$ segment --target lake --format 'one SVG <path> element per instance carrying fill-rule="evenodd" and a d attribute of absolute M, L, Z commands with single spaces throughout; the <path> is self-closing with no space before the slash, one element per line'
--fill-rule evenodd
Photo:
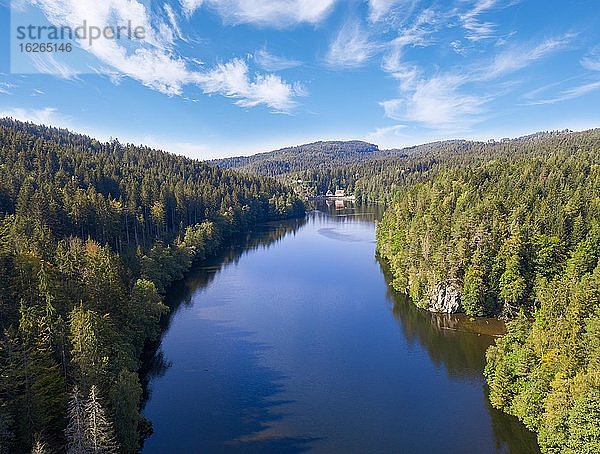
<path fill-rule="evenodd" d="M 490 408 L 483 372 L 486 350 L 504 326 L 496 320 L 470 320 L 464 316 L 431 314 L 412 305 L 406 298 L 390 289 L 385 265 L 375 258 L 375 220 L 379 214 L 372 207 L 332 207 L 309 213 L 305 220 L 266 224 L 215 260 L 195 269 L 187 279 L 172 288 L 167 298 L 173 310 L 162 341 L 149 364 L 148 398 L 143 414 L 153 422 L 154 434 L 145 442 L 144 453 L 230 452 L 423 453 L 539 453 L 534 436 L 515 419 Z"/>

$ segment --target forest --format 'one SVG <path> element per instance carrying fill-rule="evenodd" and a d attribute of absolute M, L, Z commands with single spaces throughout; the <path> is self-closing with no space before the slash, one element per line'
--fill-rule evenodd
<path fill-rule="evenodd" d="M 442 285 L 452 284 L 458 289 L 463 310 L 470 316 L 497 316 L 507 320 L 508 333 L 488 350 L 485 373 L 490 387 L 490 400 L 494 406 L 516 416 L 537 433 L 540 447 L 545 453 L 600 453 L 600 129 L 581 133 L 547 135 L 514 143 L 482 146 L 481 151 L 505 146 L 490 158 L 485 152 L 476 158 L 456 156 L 466 164 L 441 170 L 422 181 L 398 189 L 377 231 L 377 253 L 390 264 L 395 289 L 407 293 L 418 306 L 427 307 Z"/>
<path fill-rule="evenodd" d="M 488 350 L 486 370 L 492 405 L 519 418 L 537 434 L 543 453 L 600 453 L 600 130 L 547 132 L 510 140 L 485 142 L 447 141 L 387 151 L 363 142 L 320 142 L 247 158 L 234 158 L 206 163 L 115 140 L 105 143 L 64 130 L 4 119 L 0 121 L 0 452 L 136 453 L 153 426 L 139 414 L 145 390 L 139 374 L 145 349 L 157 341 L 170 310 L 163 300 L 166 290 L 189 270 L 261 222 L 302 217 L 305 209 L 300 197 L 343 187 L 363 202 L 382 202 L 387 210 L 377 229 L 377 252 L 389 268 L 394 289 L 407 294 L 416 305 L 427 308 L 441 288 L 452 287 L 460 297 L 460 309 L 469 315 L 505 318 L 508 333 Z"/>
<path fill-rule="evenodd" d="M 229 169 L 236 169 L 246 172 L 266 176 L 282 176 L 322 166 L 326 168 L 332 168 L 336 166 L 364 161 L 369 159 L 380 150 L 377 145 L 359 141 L 322 141 L 314 143 L 285 148 L 269 152 L 261 153 L 255 155 L 218 159 L 208 162 L 222 168 Z"/>
<path fill-rule="evenodd" d="M 320 142 L 263 153 L 247 157 L 237 157 L 214 160 L 209 162 L 225 169 L 235 169 L 250 175 L 272 176 L 295 189 L 296 193 L 306 196 L 324 195 L 329 191 L 344 189 L 346 193 L 354 195 L 359 202 L 389 204 L 399 190 L 426 180 L 443 170 L 488 162 L 495 159 L 537 156 L 543 156 L 559 145 L 567 149 L 579 146 L 595 139 L 589 132 L 575 132 L 564 130 L 537 133 L 514 139 L 493 140 L 488 142 L 460 140 L 439 141 L 400 149 L 381 150 L 375 145 L 357 141 L 339 142 Z"/>
<path fill-rule="evenodd" d="M 83 453 L 138 452 L 142 438 L 152 432 L 151 423 L 140 415 L 143 391 L 139 375 L 141 355 L 147 343 L 155 341 L 161 333 L 161 319 L 170 311 L 163 301 L 164 291 L 194 264 L 212 255 L 235 237 L 260 222 L 304 216 L 304 205 L 291 189 L 270 178 L 244 175 L 156 150 L 112 141 L 107 143 L 59 129 L 4 119 L 0 121 L 0 452 L 56 452 Z"/>

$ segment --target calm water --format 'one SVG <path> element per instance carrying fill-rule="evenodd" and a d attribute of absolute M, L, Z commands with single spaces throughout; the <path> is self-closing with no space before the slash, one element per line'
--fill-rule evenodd
<path fill-rule="evenodd" d="M 240 246 L 232 248 L 226 256 L 198 270 L 168 295 L 175 311 L 152 365 L 145 416 L 154 422 L 154 435 L 145 442 L 145 453 L 188 452 L 277 452 L 378 453 L 395 452 L 418 453 L 537 453 L 534 437 L 513 419 L 489 408 L 483 374 L 485 349 L 494 341 L 489 334 L 501 329 L 490 321 L 471 322 L 458 316 L 437 316 L 421 311 L 388 288 L 385 269 L 375 258 L 374 215 L 371 209 L 332 209 L 330 213 L 312 212 L 305 221 L 267 225 Z"/>

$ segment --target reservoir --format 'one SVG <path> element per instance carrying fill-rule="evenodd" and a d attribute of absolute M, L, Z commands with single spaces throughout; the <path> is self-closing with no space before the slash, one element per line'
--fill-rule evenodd
<path fill-rule="evenodd" d="M 504 326 L 496 320 L 470 320 L 463 316 L 432 314 L 419 309 L 389 287 L 385 266 L 375 257 L 375 222 L 378 211 L 371 207 L 348 208 L 336 205 L 309 213 L 305 219 L 264 225 L 214 260 L 199 267 L 171 289 L 166 299 L 173 309 L 160 345 L 148 363 L 148 398 L 143 413 L 153 424 L 154 434 L 145 441 L 144 453 L 274 452 L 375 453 L 539 453 L 534 436 L 515 419 L 491 408 L 484 379 L 485 351 Z"/>

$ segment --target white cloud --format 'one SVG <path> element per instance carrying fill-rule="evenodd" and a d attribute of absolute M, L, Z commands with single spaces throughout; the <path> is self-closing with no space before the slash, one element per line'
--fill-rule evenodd
<path fill-rule="evenodd" d="M 414 121 L 429 127 L 436 128 L 461 130 L 479 121 L 478 116 L 483 110 L 486 99 L 473 95 L 469 95 L 459 90 L 468 81 L 463 77 L 451 75 L 443 75 L 417 82 L 415 88 L 406 97 L 388 100 L 381 103 L 385 113 L 389 118 L 399 121 Z"/>
<path fill-rule="evenodd" d="M 370 9 L 369 21 L 375 22 L 387 17 L 389 17 L 390 12 L 394 9 L 402 9 L 407 16 L 414 8 L 418 0 L 369 0 L 369 11 Z"/>
<path fill-rule="evenodd" d="M 342 27 L 330 45 L 326 58 L 328 64 L 335 67 L 348 68 L 355 68 L 360 66 L 370 59 L 376 51 L 378 46 L 369 41 L 368 33 L 361 28 L 358 22 L 348 21 Z"/>
<path fill-rule="evenodd" d="M 600 46 L 596 46 L 580 61 L 581 65 L 585 68 L 592 71 L 600 71 Z"/>
<path fill-rule="evenodd" d="M 394 147 L 397 146 L 399 139 L 408 137 L 404 134 L 402 132 L 407 129 L 406 125 L 401 124 L 387 127 L 377 128 L 373 131 L 368 133 L 364 140 L 368 142 L 377 144 L 382 148 Z"/>
<path fill-rule="evenodd" d="M 586 57 L 581 60 L 581 62 L 582 66 L 587 69 L 594 71 L 600 71 L 600 59 L 595 60 L 590 57 Z"/>
<path fill-rule="evenodd" d="M 218 65 L 209 72 L 198 77 L 198 81 L 207 94 L 218 93 L 237 100 L 236 104 L 243 107 L 253 107 L 260 104 L 265 104 L 277 111 L 289 111 L 295 104 L 292 97 L 305 94 L 300 87 L 285 83 L 280 77 L 272 74 L 255 76 L 254 80 L 250 79 L 248 65 L 242 60 L 235 59 L 227 63 Z"/>
<path fill-rule="evenodd" d="M 1 94 L 5 94 L 7 95 L 12 94 L 12 89 L 17 87 L 13 84 L 8 82 L 0 82 L 0 92 Z"/>
<path fill-rule="evenodd" d="M 150 15 L 143 4 L 135 0 L 30 0 L 40 7 L 53 25 L 68 25 L 74 28 L 86 22 L 90 26 L 105 27 L 110 24 L 127 24 L 129 20 L 135 27 L 142 26 L 146 32 L 146 39 L 133 43 L 115 39 L 99 39 L 91 44 L 84 42 L 80 43 L 82 48 L 97 58 L 101 64 L 113 69 L 115 73 L 111 78 L 117 83 L 122 74 L 132 78 L 153 89 L 172 96 L 182 94 L 184 85 L 197 84 L 207 93 L 218 93 L 236 100 L 237 105 L 248 107 L 264 104 L 277 111 L 286 111 L 295 105 L 292 98 L 302 94 L 302 90 L 281 80 L 278 76 L 257 74 L 251 81 L 246 63 L 240 60 L 235 60 L 206 71 L 193 71 L 188 68 L 188 61 L 174 54 L 172 50 L 174 36 L 172 27 L 175 27 L 175 34 L 180 36 L 181 32 L 176 26 L 176 20 L 173 9 L 165 8 L 171 26 Z M 48 72 L 69 75 L 68 68 L 61 68 L 47 58 L 39 63 L 39 69 L 43 69 L 45 64 Z M 158 27 L 153 21 L 159 20 Z"/>
<path fill-rule="evenodd" d="M 466 38 L 471 41 L 477 41 L 488 38 L 492 35 L 496 28 L 495 24 L 488 22 L 484 22 L 480 20 L 479 16 L 496 6 L 496 0 L 477 0 L 471 9 L 467 12 L 459 16 L 463 27 L 467 33 Z"/>
<path fill-rule="evenodd" d="M 180 2 L 185 14 L 189 17 L 191 15 L 202 5 L 203 1 L 204 0 L 180 0 Z"/>
<path fill-rule="evenodd" d="M 547 39 L 541 43 L 533 46 L 529 45 L 523 45 L 506 50 L 497 55 L 490 64 L 485 65 L 481 70 L 483 80 L 490 80 L 522 69 L 533 63 L 566 47 L 575 35 L 571 34 L 567 34 L 560 37 L 551 38 Z"/>
<path fill-rule="evenodd" d="M 383 60 L 382 69 L 398 81 L 401 95 L 380 103 L 386 116 L 394 120 L 404 122 L 414 122 L 437 130 L 461 132 L 484 120 L 483 115 L 486 111 L 486 104 L 513 89 L 516 82 L 503 80 L 490 86 L 489 82 L 510 74 L 565 48 L 574 36 L 570 34 L 548 39 L 540 43 L 515 46 L 496 55 L 491 61 L 475 63 L 466 68 L 455 69 L 429 77 L 425 77 L 425 70 L 414 65 L 402 61 L 403 51 L 407 45 L 418 43 L 422 36 L 427 39 L 428 31 L 416 22 L 396 39 L 396 44 Z M 565 92 L 560 99 L 575 97 L 595 89 L 594 83 L 573 91 Z M 484 87 L 486 92 L 475 91 Z M 423 18 L 420 23 L 428 23 Z"/>
<path fill-rule="evenodd" d="M 0 118 L 7 117 L 11 117 L 17 120 L 25 122 L 30 122 L 44 125 L 67 128 L 71 125 L 70 120 L 58 113 L 57 109 L 50 107 L 38 109 L 12 108 L 0 109 Z"/>
<path fill-rule="evenodd" d="M 465 55 L 466 53 L 465 49 L 462 46 L 462 44 L 460 40 L 455 40 L 451 42 L 450 41 L 450 46 L 453 50 L 456 53 L 460 55 Z"/>
<path fill-rule="evenodd" d="M 164 9 L 168 19 L 171 26 L 172 33 L 174 33 L 180 40 L 186 41 L 177 20 L 175 12 L 170 4 L 166 3 L 165 2 Z"/>
<path fill-rule="evenodd" d="M 529 105 L 540 105 L 553 104 L 564 101 L 577 98 L 588 94 L 592 92 L 600 89 L 600 81 L 596 81 L 571 88 L 563 91 L 559 96 L 552 98 L 539 100 L 530 102 Z"/>
<path fill-rule="evenodd" d="M 302 65 L 302 62 L 295 60 L 282 57 L 271 54 L 265 47 L 254 54 L 254 58 L 257 64 L 262 68 L 267 71 L 279 71 L 296 67 Z"/>
<path fill-rule="evenodd" d="M 417 72 L 415 65 L 408 65 L 401 60 L 406 47 L 428 47 L 432 42 L 431 36 L 437 28 L 438 24 L 438 15 L 433 8 L 427 8 L 421 12 L 410 26 L 402 28 L 398 36 L 387 45 L 388 51 L 383 60 L 382 69 L 396 78 L 405 82 L 413 80 Z"/>
<path fill-rule="evenodd" d="M 152 135 L 145 135 L 138 137 L 136 137 L 133 143 L 139 143 L 152 148 L 161 150 L 175 154 L 186 156 L 193 159 L 205 160 L 215 157 L 215 151 L 209 145 L 196 141 L 193 142 L 177 140 L 170 140 L 170 138 L 160 137 Z"/>
<path fill-rule="evenodd" d="M 38 72 L 46 74 L 50 74 L 63 79 L 73 79 L 77 74 L 77 72 L 64 63 L 57 60 L 53 53 L 36 53 L 31 55 L 32 63 Z"/>
<path fill-rule="evenodd" d="M 204 5 L 218 13 L 226 23 L 235 24 L 250 23 L 262 26 L 271 26 L 279 28 L 300 23 L 318 23 L 332 10 L 336 0 L 223 0 L 181 0 L 182 6 L 188 15 L 192 14 L 195 10 Z"/>

